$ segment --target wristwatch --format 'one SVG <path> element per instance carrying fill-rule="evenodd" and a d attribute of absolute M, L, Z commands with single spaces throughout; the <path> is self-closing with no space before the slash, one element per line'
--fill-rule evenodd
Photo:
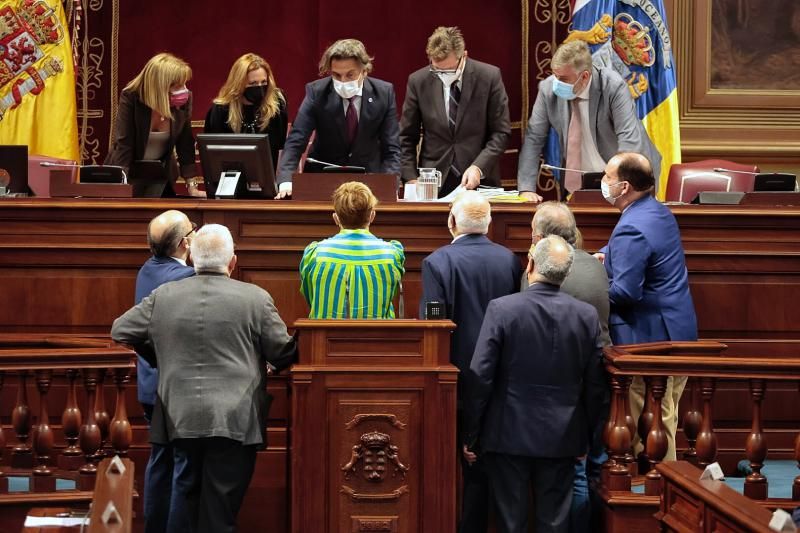
<path fill-rule="evenodd" d="M 185 178 L 185 183 L 188 189 L 189 188 L 197 188 L 197 178 L 193 177 L 191 178 Z"/>

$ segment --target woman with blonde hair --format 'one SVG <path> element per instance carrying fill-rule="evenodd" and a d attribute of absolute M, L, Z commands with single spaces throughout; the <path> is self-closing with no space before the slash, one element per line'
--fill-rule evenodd
<path fill-rule="evenodd" d="M 179 175 L 184 177 L 190 195 L 204 197 L 205 193 L 197 189 L 194 139 L 191 129 L 192 96 L 186 85 L 192 75 L 191 69 L 185 61 L 169 53 L 159 53 L 150 59 L 139 74 L 122 90 L 112 145 L 104 163 L 111 165 L 117 165 L 129 170 L 135 161 L 146 160 L 158 160 L 162 162 L 168 181 L 164 196 L 173 196 L 175 183 Z"/>
<path fill-rule="evenodd" d="M 273 168 L 277 166 L 278 154 L 285 142 L 288 123 L 287 107 L 285 97 L 277 85 L 271 68 L 267 61 L 254 53 L 247 53 L 238 58 L 232 66 L 227 79 L 206 115 L 204 132 L 209 133 L 268 133 L 271 148 Z"/>

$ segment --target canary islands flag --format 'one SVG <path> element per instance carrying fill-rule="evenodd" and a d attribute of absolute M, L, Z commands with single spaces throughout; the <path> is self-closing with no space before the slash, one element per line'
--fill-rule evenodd
<path fill-rule="evenodd" d="M 78 161 L 79 156 L 74 64 L 65 14 L 60 0 L 0 0 L 0 144 L 28 145 L 28 154 L 37 154 Z"/>
<path fill-rule="evenodd" d="M 587 42 L 592 53 L 594 65 L 603 68 L 614 68 L 626 82 L 635 101 L 638 115 L 662 158 L 657 197 L 663 201 L 670 166 L 681 161 L 679 121 L 675 69 L 668 29 L 663 15 L 664 11 L 663 0 L 573 0 L 572 26 L 565 42 L 577 39 Z M 560 163 L 560 155 L 551 152 L 559 149 L 558 144 L 551 142 L 545 155 L 549 163 L 551 157 L 558 157 L 556 165 Z"/>

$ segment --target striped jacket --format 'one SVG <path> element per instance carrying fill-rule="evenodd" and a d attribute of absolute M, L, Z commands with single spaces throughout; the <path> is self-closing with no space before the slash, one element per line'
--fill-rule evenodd
<path fill-rule="evenodd" d="M 331 318 L 390 319 L 395 317 L 392 301 L 404 272 L 404 254 L 402 245 L 397 241 L 387 242 L 374 236 L 366 229 L 343 229 L 337 235 L 319 242 L 313 242 L 306 247 L 300 264 L 301 292 L 310 308 L 309 318 L 322 319 Z"/>

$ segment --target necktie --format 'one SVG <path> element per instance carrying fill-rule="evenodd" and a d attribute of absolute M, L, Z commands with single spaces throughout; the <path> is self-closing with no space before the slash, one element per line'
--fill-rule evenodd
<path fill-rule="evenodd" d="M 582 120 L 578 104 L 578 99 L 571 100 L 571 117 L 568 130 L 567 147 L 566 167 L 571 169 L 582 170 Z M 577 172 L 565 171 L 565 186 L 568 191 L 573 192 L 581 188 L 581 173 Z"/>
<path fill-rule="evenodd" d="M 346 122 L 346 131 L 348 144 L 352 146 L 358 130 L 358 115 L 355 106 L 355 96 L 348 99 L 348 105 L 345 118 Z"/>
<path fill-rule="evenodd" d="M 455 129 L 461 92 L 460 88 L 458 86 L 457 81 L 450 85 L 449 95 L 448 116 L 448 120 L 451 132 L 454 133 Z"/>

